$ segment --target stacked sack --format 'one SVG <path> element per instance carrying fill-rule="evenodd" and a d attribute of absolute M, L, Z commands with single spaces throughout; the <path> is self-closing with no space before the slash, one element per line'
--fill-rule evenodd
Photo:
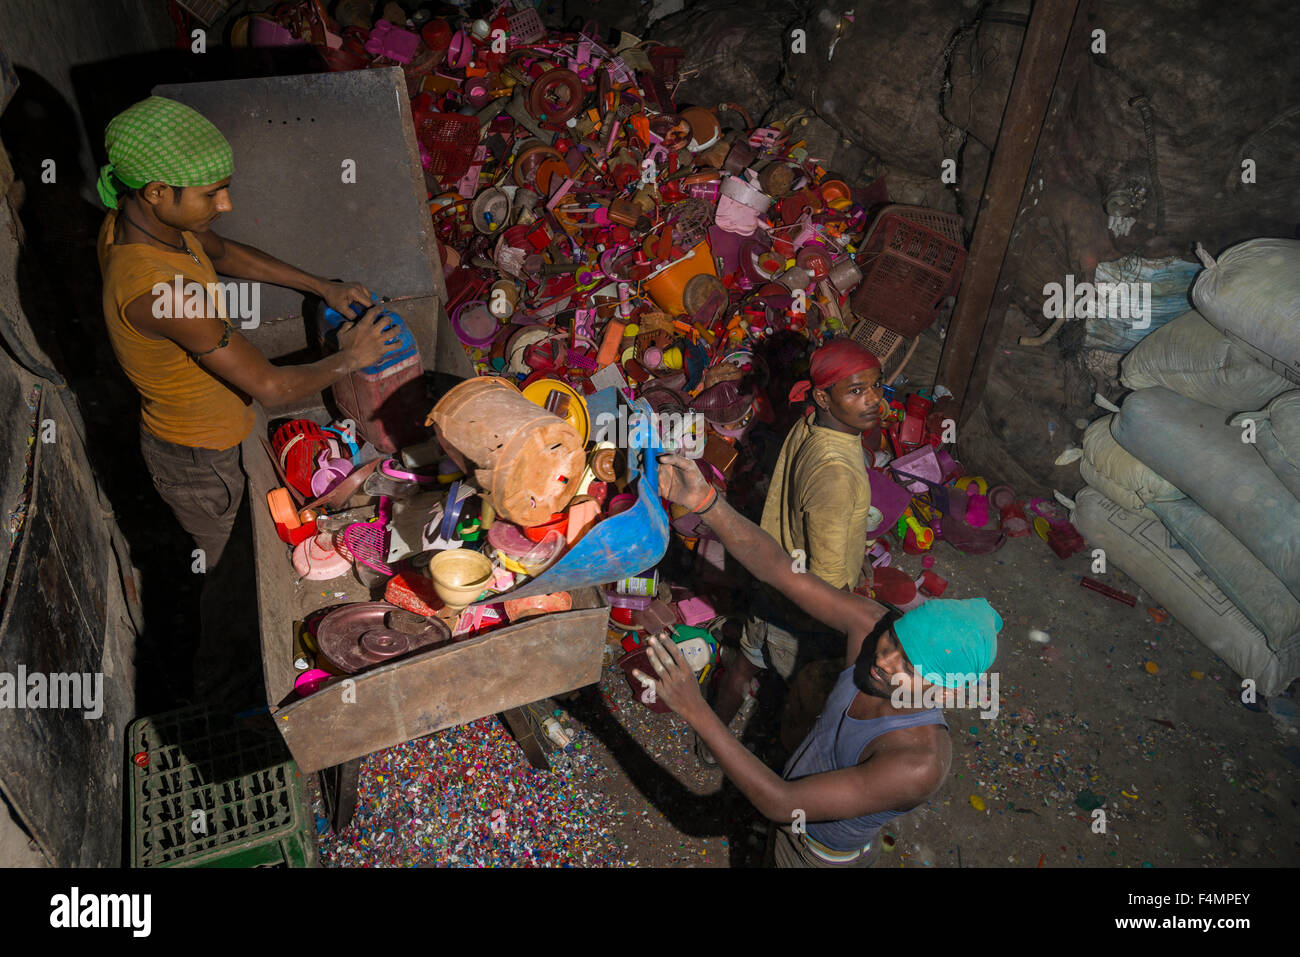
<path fill-rule="evenodd" d="M 1195 308 L 1146 337 L 1121 362 L 1121 382 L 1131 390 L 1119 413 L 1094 422 L 1085 433 L 1081 475 L 1090 487 L 1077 495 L 1074 522 L 1081 532 L 1243 677 L 1253 678 L 1264 695 L 1281 693 L 1300 672 L 1300 241 L 1258 238 L 1230 248 L 1216 262 L 1198 249 L 1205 266 L 1191 290 Z"/>

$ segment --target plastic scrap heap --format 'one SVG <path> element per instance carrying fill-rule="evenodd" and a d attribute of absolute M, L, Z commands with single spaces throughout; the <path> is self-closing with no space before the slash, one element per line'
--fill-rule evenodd
<path fill-rule="evenodd" d="M 761 464 L 780 441 L 781 384 L 822 340 L 850 333 L 883 359 L 934 321 L 937 307 L 956 291 L 966 251 L 955 216 L 888 204 L 882 183 L 855 189 L 829 171 L 782 125 L 757 126 L 741 104 L 685 105 L 677 100 L 683 51 L 626 35 L 611 43 L 591 24 L 576 34 L 548 31 L 533 8 L 503 4 L 482 20 L 362 21 L 337 4 L 335 21 L 309 2 L 282 23 L 260 22 L 253 33 L 312 41 L 330 70 L 399 65 L 404 71 L 446 286 L 447 318 L 479 374 L 442 396 L 420 430 L 410 411 L 420 363 L 404 353 L 335 387 L 335 401 L 360 434 L 301 420 L 280 426 L 270 447 L 285 483 L 269 502 L 301 576 L 323 580 L 349 571 L 415 623 L 382 611 L 335 610 L 322 631 L 344 650 L 313 661 L 320 625 L 308 621 L 297 660 L 308 692 L 348 662 L 355 670 L 538 614 L 570 609 L 573 589 L 599 585 L 611 605 L 611 638 L 632 656 L 646 631 L 714 623 L 726 602 L 704 594 L 727 591 L 722 548 L 694 516 L 659 502 L 651 448 L 683 448 L 715 486 L 744 508 L 762 502 Z M 879 466 L 893 458 L 896 478 L 878 472 L 882 546 L 887 528 L 909 552 L 928 549 L 937 535 L 971 552 L 996 549 L 1006 536 L 970 527 L 966 494 L 948 496 L 961 468 L 943 450 L 944 400 L 927 393 L 895 397 L 889 389 Z M 693 564 L 688 587 L 661 580 L 656 569 L 668 548 L 670 525 Z M 943 581 L 928 571 L 897 601 L 920 601 Z M 702 678 L 717 655 L 712 636 L 697 657 Z M 328 314 L 321 323 L 325 339 L 341 318 Z M 888 565 L 887 547 L 867 561 Z"/>

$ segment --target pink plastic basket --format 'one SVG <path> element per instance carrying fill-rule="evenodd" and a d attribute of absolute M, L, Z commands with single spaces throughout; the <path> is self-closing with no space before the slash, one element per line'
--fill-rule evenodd
<path fill-rule="evenodd" d="M 534 43 L 546 37 L 546 28 L 535 8 L 530 7 L 508 15 L 508 46 L 513 47 Z"/>
<path fill-rule="evenodd" d="M 916 337 L 934 321 L 937 307 L 945 297 L 957 292 L 966 256 L 960 237 L 960 221 L 957 217 L 930 210 L 893 206 L 881 211 L 866 240 L 858 260 L 864 279 L 852 295 L 851 306 L 855 314 L 906 338 Z"/>
<path fill-rule="evenodd" d="M 451 182 L 463 177 L 471 165 L 479 139 L 479 122 L 474 116 L 446 113 L 431 113 L 416 122 L 417 139 L 421 147 L 426 169 L 431 175 L 439 176 L 444 182 Z"/>
<path fill-rule="evenodd" d="M 376 521 L 355 523 L 345 527 L 343 534 L 343 548 L 337 549 L 346 557 L 370 568 L 384 575 L 392 576 L 394 571 L 385 561 L 389 546 L 389 531 L 387 525 L 390 516 L 388 498 L 381 497 Z"/>

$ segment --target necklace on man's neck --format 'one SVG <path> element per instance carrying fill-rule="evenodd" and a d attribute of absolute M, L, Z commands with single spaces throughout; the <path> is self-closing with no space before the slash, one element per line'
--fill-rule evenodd
<path fill-rule="evenodd" d="M 172 243 L 157 236 L 139 224 L 133 219 L 123 210 L 122 214 L 126 221 L 149 237 L 162 244 L 176 250 L 185 252 L 198 264 L 202 267 L 202 262 L 194 252 L 185 244 L 183 233 L 181 233 L 182 242 L 179 244 Z"/>

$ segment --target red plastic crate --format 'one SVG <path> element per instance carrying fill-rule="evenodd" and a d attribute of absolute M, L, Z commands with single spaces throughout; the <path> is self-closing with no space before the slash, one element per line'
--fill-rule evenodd
<path fill-rule="evenodd" d="M 938 305 L 959 286 L 966 253 L 960 238 L 960 221 L 957 217 L 930 210 L 894 206 L 883 209 L 867 238 L 858 260 L 864 279 L 852 296 L 851 307 L 855 314 L 910 339 L 917 336 L 934 321 Z"/>
<path fill-rule="evenodd" d="M 463 177 L 470 167 L 479 139 L 479 122 L 474 116 L 448 113 L 430 113 L 416 120 L 417 139 L 428 158 L 425 167 L 430 174 L 440 177 L 445 183 L 455 181 Z"/>

